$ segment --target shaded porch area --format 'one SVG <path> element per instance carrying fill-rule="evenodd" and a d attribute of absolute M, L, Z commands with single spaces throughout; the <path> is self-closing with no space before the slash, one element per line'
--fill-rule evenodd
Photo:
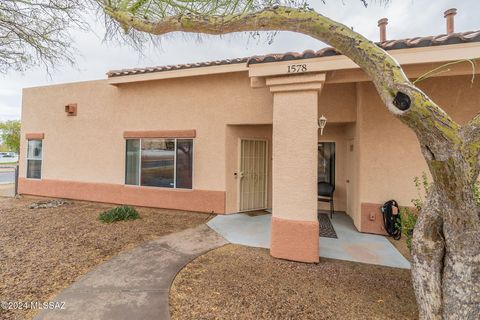
<path fill-rule="evenodd" d="M 390 242 L 383 236 L 362 233 L 358 232 L 349 216 L 341 212 L 336 212 L 331 222 L 338 238 L 333 238 L 319 237 L 319 242 L 320 246 L 319 253 L 320 257 L 351 261 L 406 269 L 410 269 L 410 264 Z M 271 214 L 251 215 L 243 213 L 238 214 L 218 216 L 208 222 L 208 226 L 224 237 L 229 242 L 253 247 L 270 248 L 271 230 Z"/>

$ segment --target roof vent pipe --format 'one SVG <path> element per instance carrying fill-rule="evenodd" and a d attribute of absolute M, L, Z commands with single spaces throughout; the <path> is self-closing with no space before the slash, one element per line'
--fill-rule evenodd
<path fill-rule="evenodd" d="M 446 18 L 446 26 L 447 34 L 451 34 L 454 33 L 454 17 L 457 13 L 457 9 L 456 8 L 452 8 L 448 10 L 447 9 L 444 13 L 444 17 Z"/>
<path fill-rule="evenodd" d="M 386 27 L 388 23 L 388 19 L 387 18 L 383 18 L 378 21 L 378 26 L 380 30 L 380 42 L 382 42 L 386 41 L 387 37 L 386 36 Z"/>

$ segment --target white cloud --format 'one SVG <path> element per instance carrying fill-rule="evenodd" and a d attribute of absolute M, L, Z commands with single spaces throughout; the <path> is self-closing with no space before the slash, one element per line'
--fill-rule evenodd
<path fill-rule="evenodd" d="M 0 121 L 3 121 L 20 119 L 20 114 L 21 108 L 14 105 L 10 105 L 4 104 L 1 100 L 0 102 Z"/>
<path fill-rule="evenodd" d="M 142 56 L 129 47 L 102 43 L 104 30 L 102 23 L 95 23 L 95 33 L 73 32 L 79 54 L 76 67 L 60 67 L 49 77 L 41 68 L 34 68 L 22 74 L 14 72 L 0 76 L 0 120 L 20 118 L 21 89 L 25 87 L 44 85 L 55 83 L 79 81 L 103 78 L 108 70 L 143 66 L 162 65 L 213 60 L 226 58 L 241 57 L 274 52 L 301 51 L 308 49 L 318 49 L 325 46 L 316 40 L 306 36 L 289 32 L 279 33 L 272 44 L 268 45 L 264 36 L 260 41 L 252 40 L 247 33 L 220 37 L 203 36 L 201 41 L 194 41 L 195 36 L 183 36 L 178 34 L 166 37 L 159 48 L 147 48 Z M 480 11 L 480 1 L 474 0 L 457 1 L 453 0 L 394 0 L 386 7 L 372 0 L 369 8 L 364 8 L 359 0 L 343 0 L 343 4 L 336 0 L 328 0 L 326 5 L 312 0 L 317 11 L 351 27 L 373 40 L 378 40 L 377 20 L 383 17 L 389 17 L 388 34 L 389 39 L 398 39 L 419 36 L 440 34 L 445 32 L 444 11 L 452 7 L 457 7 L 456 27 L 457 31 L 480 30 L 478 15 Z"/>

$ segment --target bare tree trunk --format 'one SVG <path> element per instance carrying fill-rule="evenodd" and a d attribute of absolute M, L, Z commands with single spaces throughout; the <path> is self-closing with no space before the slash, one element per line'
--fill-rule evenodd
<path fill-rule="evenodd" d="M 442 289 L 441 284 L 442 280 L 444 247 L 445 245 L 443 237 L 443 222 L 442 215 L 440 211 L 441 205 L 437 192 L 432 189 L 429 195 L 423 206 L 422 211 L 418 218 L 414 231 L 412 245 L 412 278 L 420 314 L 420 318 L 425 319 L 442 319 Z"/>
<path fill-rule="evenodd" d="M 444 319 L 475 320 L 480 319 L 480 236 L 479 209 L 473 199 L 473 191 L 463 193 L 464 197 L 450 201 L 446 198 L 441 204 L 447 209 L 444 218 L 444 233 L 446 245 L 446 250 L 444 260 L 442 284 L 443 302 L 443 313 Z"/>
<path fill-rule="evenodd" d="M 420 214 L 414 232 L 412 252 L 413 259 L 412 268 L 412 276 L 421 319 L 444 319 L 475 320 L 480 319 L 480 223 L 479 208 L 475 201 L 473 189 L 477 176 L 478 169 L 476 161 L 472 161 L 462 143 L 452 145 L 448 143 L 449 147 L 442 147 L 436 146 L 434 150 L 443 150 L 434 154 L 429 147 L 422 147 L 423 152 L 433 177 L 434 183 Z"/>

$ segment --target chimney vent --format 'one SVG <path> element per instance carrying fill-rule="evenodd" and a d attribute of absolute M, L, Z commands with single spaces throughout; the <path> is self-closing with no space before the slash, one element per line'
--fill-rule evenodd
<path fill-rule="evenodd" d="M 380 30 L 380 42 L 383 42 L 387 40 L 386 33 L 386 27 L 388 23 L 388 19 L 387 18 L 383 18 L 378 21 L 378 26 Z"/>
<path fill-rule="evenodd" d="M 448 10 L 447 9 L 444 13 L 444 17 L 446 18 L 446 28 L 447 34 L 451 34 L 455 32 L 454 29 L 454 17 L 457 13 L 457 9 L 456 8 L 452 8 Z"/>

